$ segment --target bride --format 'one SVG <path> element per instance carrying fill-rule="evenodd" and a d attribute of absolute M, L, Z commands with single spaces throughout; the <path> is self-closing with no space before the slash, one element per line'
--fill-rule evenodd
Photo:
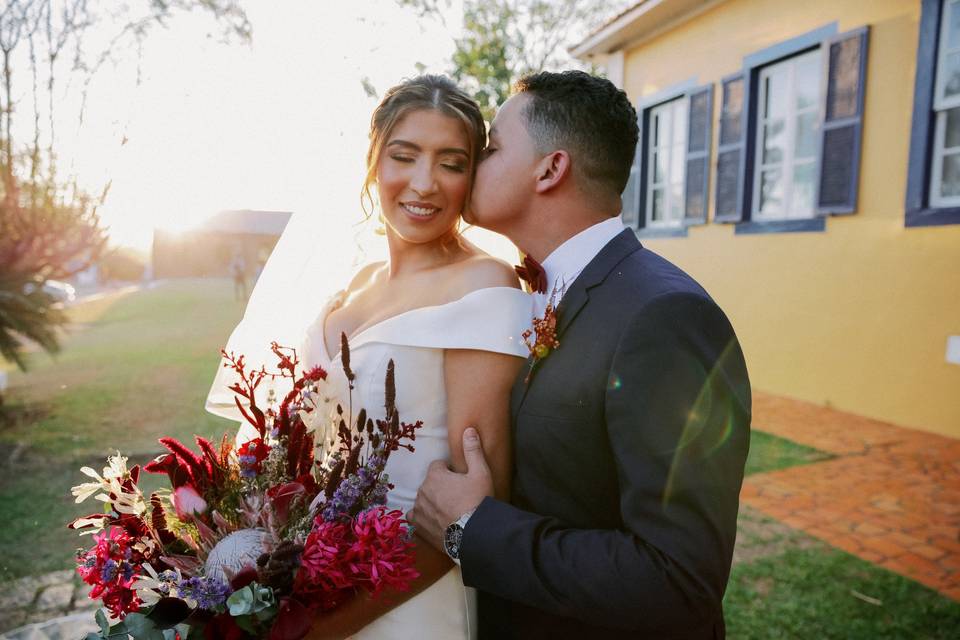
<path fill-rule="evenodd" d="M 339 365 L 341 333 L 349 338 L 354 384 L 353 403 L 375 413 L 383 403 L 383 374 L 390 358 L 396 363 L 397 409 L 405 421 L 423 420 L 424 426 L 417 432 L 415 453 L 399 452 L 391 457 L 386 470 L 395 486 L 388 497 L 388 506 L 408 512 L 431 461 L 445 458 L 456 471 L 466 471 L 461 441 L 463 430 L 474 425 L 481 434 L 498 497 L 508 499 L 511 462 L 509 423 L 509 390 L 528 352 L 520 336 L 532 319 L 531 298 L 520 289 L 513 267 L 480 251 L 459 233 L 460 216 L 468 205 L 477 159 L 485 144 L 485 125 L 477 104 L 445 77 L 425 75 L 404 82 L 388 91 L 372 115 L 363 204 L 378 202 L 388 249 L 388 259 L 362 267 L 349 284 L 326 302 L 307 332 L 302 357 L 305 366 L 323 365 L 342 398 L 347 394 L 347 381 Z M 373 599 L 360 595 L 317 621 L 308 638 L 467 638 L 476 637 L 475 594 L 462 583 L 460 569 L 448 557 L 424 542 L 416 545 L 419 576 L 410 591 Z"/>

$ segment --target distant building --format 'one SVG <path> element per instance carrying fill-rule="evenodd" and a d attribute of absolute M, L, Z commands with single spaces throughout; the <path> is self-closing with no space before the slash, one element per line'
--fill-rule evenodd
<path fill-rule="evenodd" d="M 179 233 L 155 230 L 152 252 L 153 278 L 204 277 L 228 277 L 232 275 L 232 268 L 239 263 L 246 272 L 246 276 L 252 279 L 269 256 L 292 215 L 291 212 L 243 210 L 221 211 L 212 216 L 195 229 Z"/>
<path fill-rule="evenodd" d="M 624 193 L 622 217 L 645 244 L 698 278 L 729 314 L 742 342 L 754 388 L 924 430 L 960 437 L 960 27 L 960 1 L 947 0 L 648 0 L 635 4 L 572 48 L 575 57 L 603 65 L 609 78 L 625 90 L 636 107 L 642 130 L 631 179 Z"/>

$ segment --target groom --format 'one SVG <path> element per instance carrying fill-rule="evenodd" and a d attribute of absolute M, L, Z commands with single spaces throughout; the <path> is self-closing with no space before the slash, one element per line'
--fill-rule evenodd
<path fill-rule="evenodd" d="M 619 222 L 620 196 L 628 178 L 638 136 L 635 112 L 624 93 L 607 81 L 581 72 L 539 73 L 521 80 L 494 120 L 485 157 L 478 169 L 473 199 L 474 223 L 504 234 L 545 269 L 547 288 L 538 298 L 537 313 L 542 314 L 551 295 L 557 303 L 557 348 L 526 366 L 511 391 L 515 465 L 511 504 L 492 499 L 492 485 L 476 430 L 466 429 L 464 446 L 469 472 L 457 475 L 438 462 L 432 466 L 410 515 L 421 534 L 461 564 L 464 583 L 480 590 L 480 635 L 484 638 L 593 638 L 621 636 L 652 638 L 713 639 L 725 637 L 721 604 L 732 558 L 739 494 L 749 439 L 750 389 L 742 352 L 726 316 L 704 290 L 680 269 L 640 245 L 635 235 Z"/>

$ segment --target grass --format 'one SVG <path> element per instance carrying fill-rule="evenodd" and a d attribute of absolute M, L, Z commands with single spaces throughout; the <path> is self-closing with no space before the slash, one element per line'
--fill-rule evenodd
<path fill-rule="evenodd" d="M 728 637 L 740 640 L 770 640 L 807 638 L 847 640 L 852 639 L 876 640 L 913 638 L 940 639 L 956 638 L 960 623 L 960 604 L 938 594 L 931 589 L 823 544 L 803 549 L 791 548 L 778 555 L 734 566 L 724 603 Z"/>
<path fill-rule="evenodd" d="M 32 414 L 33 419 L 15 420 L 0 431 L 0 448 L 27 446 L 31 456 L 49 462 L 106 457 L 115 448 L 132 455 L 158 452 L 156 438 L 162 434 L 188 439 L 195 432 L 204 435 L 218 434 L 228 423 L 205 412 L 202 406 L 219 359 L 218 352 L 242 313 L 241 305 L 233 300 L 228 281 L 177 281 L 115 299 L 112 303 L 93 302 L 100 314 L 94 316 L 82 305 L 73 312 L 87 323 L 67 339 L 64 350 L 54 361 L 44 354 L 33 354 L 33 366 L 28 374 L 12 373 L 7 395 L 10 415 Z"/>
<path fill-rule="evenodd" d="M 82 304 L 72 310 L 74 322 L 81 323 L 66 340 L 63 352 L 54 360 L 43 354 L 35 353 L 29 374 L 12 373 L 5 422 L 0 425 L 0 505 L 0 581 L 70 567 L 73 549 L 88 542 L 63 526 L 71 519 L 98 510 L 93 499 L 77 506 L 69 494 L 70 486 L 85 481 L 79 466 L 103 467 L 106 457 L 117 449 L 131 457 L 131 462 L 145 462 L 161 451 L 156 438 L 166 434 L 189 441 L 194 433 L 216 437 L 234 424 L 208 414 L 202 407 L 219 360 L 218 351 L 243 312 L 241 304 L 233 300 L 229 281 L 178 281 L 123 296 Z M 149 482 L 160 483 L 163 478 L 146 476 Z M 7 462 L 14 451 L 17 463 Z"/>
<path fill-rule="evenodd" d="M 812 463 L 832 458 L 831 454 L 784 439 L 777 436 L 753 429 L 751 435 L 750 448 L 746 464 L 745 474 L 748 475 L 784 469 L 795 465 Z"/>

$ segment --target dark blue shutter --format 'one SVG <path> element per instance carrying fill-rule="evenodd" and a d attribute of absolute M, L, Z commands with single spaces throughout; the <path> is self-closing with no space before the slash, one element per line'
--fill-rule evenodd
<path fill-rule="evenodd" d="M 699 222 L 706 222 L 709 173 L 709 164 L 711 141 L 711 128 L 713 105 L 713 84 L 691 90 L 687 95 L 689 102 L 688 112 L 689 118 L 686 158 L 685 191 L 685 209 L 684 222 L 688 224 Z"/>
<path fill-rule="evenodd" d="M 738 74 L 722 80 L 722 97 L 720 118 L 715 201 L 715 220 L 719 222 L 738 222 L 742 220 L 745 157 L 747 132 L 746 121 L 747 103 L 746 84 L 744 74 Z"/>
<path fill-rule="evenodd" d="M 825 94 L 820 152 L 817 213 L 822 214 L 850 214 L 856 210 L 861 145 L 868 34 L 868 26 L 832 37 L 824 43 L 826 88 Z"/>

